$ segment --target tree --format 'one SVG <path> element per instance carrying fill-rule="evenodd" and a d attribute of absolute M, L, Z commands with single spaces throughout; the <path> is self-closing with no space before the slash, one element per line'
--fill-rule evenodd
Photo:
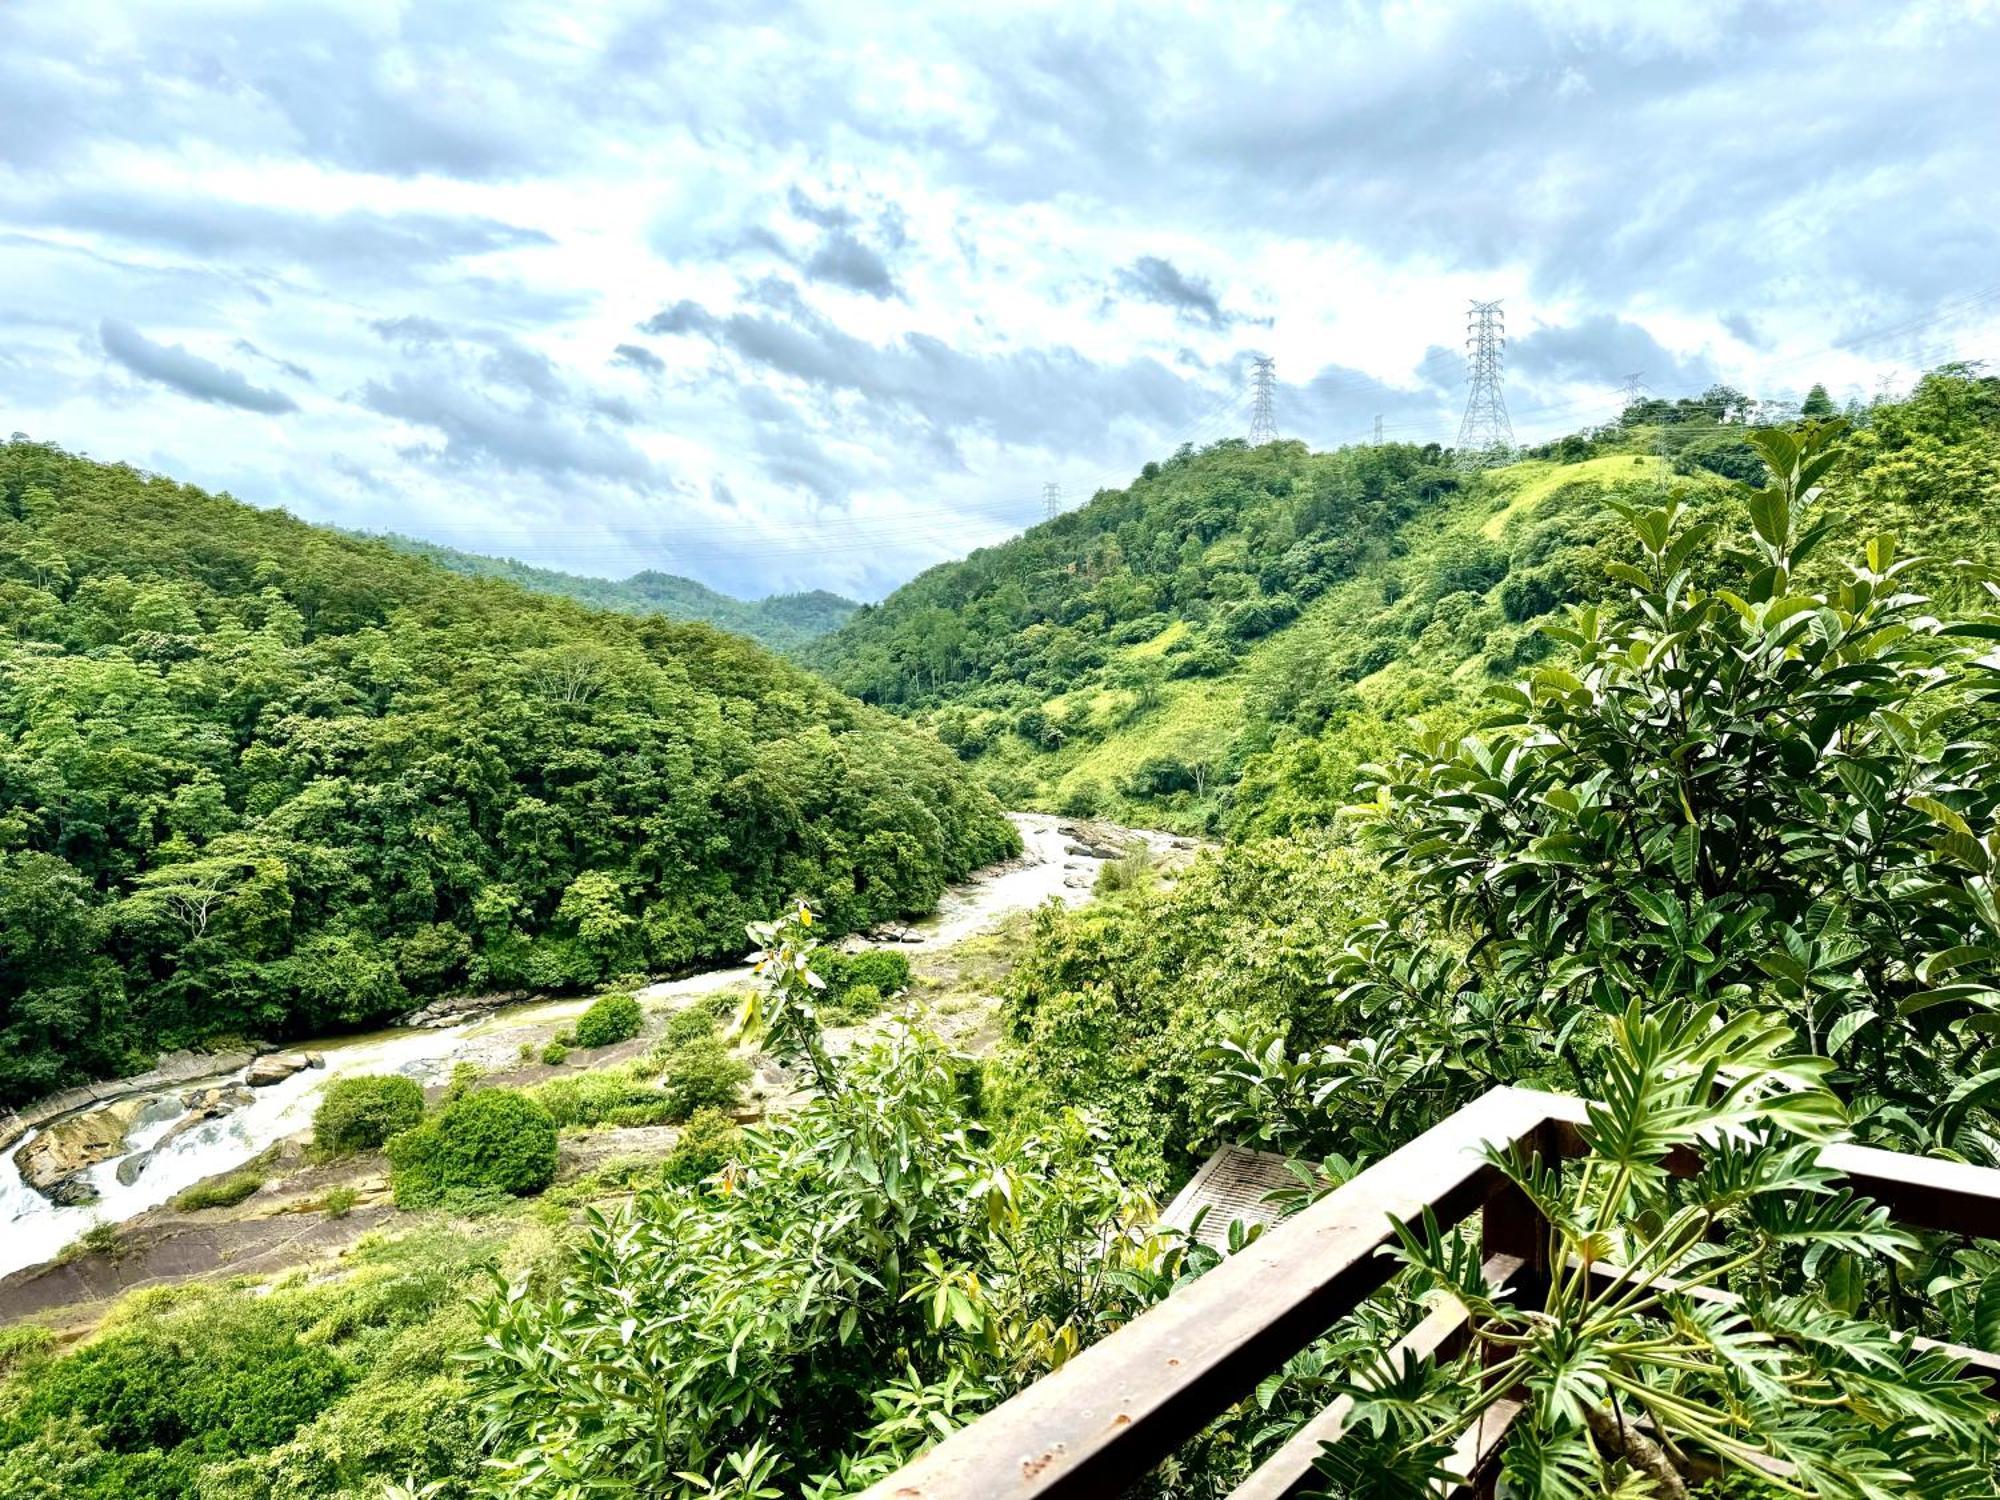
<path fill-rule="evenodd" d="M 1473 939 L 1506 990 L 1550 1023 L 1591 997 L 1614 1009 L 1626 994 L 1725 999 L 1755 993 L 1778 1005 L 1811 1047 L 1847 1069 L 1865 1134 L 1922 1149 L 1941 1143 L 1984 1160 L 2000 1151 L 1984 1106 L 1995 1090 L 1980 1039 L 2000 995 L 2000 920 L 1987 883 L 2000 849 L 1990 842 L 2000 785 L 1990 740 L 1979 731 L 1984 681 L 1965 643 L 1993 626 L 1939 623 L 1907 584 L 1916 562 L 1878 536 L 1839 587 L 1814 591 L 1798 575 L 1827 532 L 1813 512 L 1837 458 L 1840 424 L 1808 424 L 1797 433 L 1754 431 L 1771 482 L 1743 495 L 1756 555 L 1701 588 L 1693 570 L 1711 526 L 1683 526 L 1678 503 L 1628 510 L 1641 562 L 1610 564 L 1630 593 L 1626 610 L 1580 605 L 1554 634 L 1568 654 L 1497 694 L 1506 706 L 1474 737 L 1429 736 L 1392 766 L 1365 773 L 1388 862 Z"/>
<path fill-rule="evenodd" d="M 1841 1310 L 1814 1274 L 1844 1260 L 1909 1262 L 1917 1242 L 1818 1165 L 1818 1146 L 1842 1123 L 1838 1104 L 1818 1083 L 1828 1064 L 1790 1050 L 1790 1033 L 1749 1010 L 1724 1024 L 1713 1005 L 1648 1013 L 1636 1000 L 1617 1021 L 1584 1136 L 1590 1154 L 1562 1174 L 1491 1151 L 1489 1162 L 1550 1221 L 1552 1275 L 1542 1305 L 1529 1309 L 1510 1287 L 1489 1283 L 1474 1247 L 1434 1223 L 1398 1228 L 1401 1257 L 1416 1275 L 1411 1294 L 1439 1287 L 1467 1311 L 1471 1347 L 1444 1366 L 1427 1356 L 1395 1365 L 1378 1348 L 1350 1385 L 1349 1436 L 1318 1462 L 1346 1495 L 1418 1494 L 1444 1475 L 1454 1433 L 1512 1392 L 1526 1401 L 1502 1458 L 1502 1484 L 1513 1494 L 1545 1496 L 1633 1493 L 1687 1500 L 1701 1459 L 1719 1468 L 1730 1494 L 1956 1497 L 1986 1492 L 1995 1455 L 1993 1402 L 1949 1355 L 1915 1352 L 1895 1332 Z M 1670 1155 L 1701 1151 L 1704 1168 L 1682 1184 L 1667 1174 Z"/>

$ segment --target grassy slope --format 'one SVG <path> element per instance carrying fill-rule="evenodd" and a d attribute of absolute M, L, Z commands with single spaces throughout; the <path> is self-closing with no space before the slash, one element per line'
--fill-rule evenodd
<path fill-rule="evenodd" d="M 1270 746 L 1304 735 L 1339 735 L 1345 764 L 1372 753 L 1410 717 L 1454 717 L 1476 702 L 1492 672 L 1502 676 L 1536 619 L 1508 622 L 1499 603 L 1506 576 L 1484 591 L 1454 625 L 1435 628 L 1436 601 L 1424 599 L 1425 582 L 1442 556 L 1473 538 L 1512 555 L 1549 500 L 1561 495 L 1569 509 L 1590 508 L 1612 493 L 1650 492 L 1670 481 L 1700 492 L 1718 484 L 1711 476 L 1674 476 L 1666 459 L 1621 453 L 1570 464 L 1533 459 L 1486 473 L 1402 527 L 1394 553 L 1363 564 L 1353 577 L 1331 587 L 1291 622 L 1252 644 L 1228 675 L 1166 682 L 1156 706 L 1141 711 L 1132 692 L 1092 686 L 1047 699 L 1048 712 L 1058 715 L 1080 697 L 1107 731 L 1101 739 L 1043 752 L 1013 734 L 1002 734 L 975 764 L 1012 804 L 1051 811 L 1093 805 L 1116 817 L 1189 829 L 1208 826 L 1229 800 L 1232 773 L 1246 769 L 1253 781 L 1270 770 Z M 1356 644 L 1387 646 L 1391 659 L 1357 676 L 1323 723 L 1287 723 L 1281 706 L 1292 683 L 1341 673 Z M 1149 798 L 1121 792 L 1141 763 L 1161 755 L 1213 767 L 1202 790 Z M 1186 620 L 1176 620 L 1156 636 L 1112 652 L 1112 661 L 1158 657 L 1191 632 Z M 1005 710 L 987 710 L 974 721 L 1005 720 Z"/>

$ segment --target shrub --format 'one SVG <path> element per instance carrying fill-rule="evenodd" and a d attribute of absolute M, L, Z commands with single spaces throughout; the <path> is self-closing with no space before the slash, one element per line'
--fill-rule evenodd
<path fill-rule="evenodd" d="M 388 1145 L 395 1202 L 402 1208 L 430 1207 L 464 1196 L 476 1197 L 484 1193 L 527 1194 L 545 1187 L 554 1177 L 557 1158 L 556 1127 L 547 1109 L 521 1092 L 485 1088 L 451 1102 L 430 1120 L 393 1138 Z"/>
<path fill-rule="evenodd" d="M 839 1026 L 850 1025 L 873 1016 L 881 1010 L 884 1000 L 880 990 L 870 983 L 851 986 L 841 991 L 838 998 L 820 1007 L 819 1016 L 821 1024 Z"/>
<path fill-rule="evenodd" d="M 88 1254 L 108 1254 L 115 1258 L 121 1248 L 117 1225 L 110 1221 L 98 1220 L 60 1251 L 57 1257 L 58 1264 L 65 1264 Z"/>
<path fill-rule="evenodd" d="M 1106 797 L 1103 786 L 1097 781 L 1085 777 L 1063 789 L 1058 805 L 1059 812 L 1068 817 L 1094 817 L 1104 809 Z"/>
<path fill-rule="evenodd" d="M 263 1185 L 263 1174 L 253 1169 L 245 1169 L 214 1181 L 195 1185 L 178 1194 L 171 1202 L 176 1210 L 188 1212 L 211 1208 L 230 1207 L 243 1202 Z"/>
<path fill-rule="evenodd" d="M 419 1123 L 425 1107 L 421 1088 L 411 1079 L 394 1075 L 364 1075 L 335 1078 L 325 1088 L 313 1119 L 315 1147 L 329 1157 L 382 1146 L 392 1136 Z"/>
<path fill-rule="evenodd" d="M 283 1442 L 341 1395 L 349 1376 L 339 1355 L 301 1339 L 275 1307 L 249 1298 L 209 1299 L 133 1325 L 114 1328 L 86 1346 L 41 1368 L 0 1419 L 0 1453 L 29 1447 L 54 1423 L 73 1420 L 90 1428 L 99 1452 L 92 1463 L 46 1487 L 6 1488 L 7 1494 L 192 1497 L 200 1468 L 218 1459 L 258 1452 Z"/>
<path fill-rule="evenodd" d="M 459 1061 L 453 1065 L 443 1099 L 444 1103 L 450 1103 L 466 1096 L 476 1087 L 483 1075 L 483 1070 L 477 1065 L 469 1061 Z"/>
<path fill-rule="evenodd" d="M 902 953 L 886 949 L 866 949 L 852 954 L 821 949 L 814 956 L 814 964 L 833 998 L 840 998 L 844 992 L 860 986 L 871 986 L 881 995 L 890 994 L 909 986 L 911 972 L 908 957 Z"/>
<path fill-rule="evenodd" d="M 688 1119 L 678 1139 L 662 1163 L 662 1174 L 666 1182 L 679 1185 L 695 1184 L 721 1170 L 738 1151 L 742 1134 L 732 1119 L 718 1108 L 699 1109 Z"/>
<path fill-rule="evenodd" d="M 332 1189 L 322 1198 L 321 1208 L 328 1217 L 337 1219 L 345 1217 L 352 1209 L 358 1198 L 357 1190 L 351 1186 L 344 1185 Z"/>
<path fill-rule="evenodd" d="M 676 1049 L 669 1058 L 666 1071 L 666 1092 L 669 1105 L 668 1119 L 687 1120 L 704 1108 L 727 1110 L 737 1103 L 742 1085 L 751 1077 L 748 1064 L 733 1055 L 720 1039 L 712 1036 L 688 1041 Z"/>
<path fill-rule="evenodd" d="M 558 1128 L 608 1123 L 629 1124 L 663 1123 L 672 1117 L 670 1102 L 659 1090 L 632 1080 L 621 1070 L 602 1072 L 579 1072 L 545 1082 L 528 1091 L 528 1097 L 543 1106 Z"/>
<path fill-rule="evenodd" d="M 558 1039 L 552 1038 L 541 1049 L 540 1060 L 544 1065 L 555 1066 L 560 1065 L 566 1060 L 570 1049 Z"/>
<path fill-rule="evenodd" d="M 685 1042 L 712 1035 L 716 1026 L 716 1018 L 702 1008 L 690 1008 L 673 1013 L 668 1019 L 664 1034 L 665 1042 L 676 1046 Z"/>
<path fill-rule="evenodd" d="M 610 994 L 597 1000 L 579 1017 L 575 1025 L 576 1044 L 581 1047 L 594 1048 L 611 1045 L 637 1035 L 642 1023 L 643 1013 L 638 1001 L 629 994 Z"/>

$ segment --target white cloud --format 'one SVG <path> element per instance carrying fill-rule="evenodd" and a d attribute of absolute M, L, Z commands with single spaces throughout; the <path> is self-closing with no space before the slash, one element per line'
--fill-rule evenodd
<path fill-rule="evenodd" d="M 1608 416 L 1612 388 L 1643 358 L 1650 383 L 1714 377 L 1753 389 L 1859 388 L 1992 345 L 2000 174 L 1991 133 L 1967 129 L 1962 104 L 2000 83 L 2000 19 L 1991 5 L 1913 5 L 1858 46 L 1851 17 L 1743 0 L 1602 7 L 1569 0 L 1483 4 L 975 10 L 846 3 L 198 3 L 137 7 L 81 0 L 21 12 L 0 61 L 0 277 L 10 289 L 0 384 L 11 427 L 344 525 L 385 525 L 589 572 L 676 568 L 739 591 L 822 586 L 869 594 L 1037 516 L 1044 478 L 1080 497 L 1183 442 L 1238 431 L 1246 351 L 1278 357 L 1281 427 L 1320 443 L 1360 437 L 1381 412 L 1393 436 L 1449 441 L 1457 426 L 1465 301 L 1502 296 L 1521 357 L 1508 394 L 1524 436 Z M 641 333 L 655 313 L 686 304 L 681 333 Z"/>

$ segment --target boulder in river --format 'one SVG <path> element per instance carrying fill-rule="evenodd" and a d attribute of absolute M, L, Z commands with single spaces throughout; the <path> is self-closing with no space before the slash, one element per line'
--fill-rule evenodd
<path fill-rule="evenodd" d="M 57 1202 L 91 1201 L 97 1196 L 86 1180 L 70 1187 L 65 1185 L 89 1168 L 120 1153 L 131 1128 L 151 1102 L 135 1096 L 84 1110 L 49 1123 L 14 1154 L 23 1182 Z M 70 1196 L 63 1198 L 55 1196 L 59 1186 Z M 80 1191 L 90 1194 L 86 1199 L 73 1196 Z"/>
<path fill-rule="evenodd" d="M 151 1150 L 121 1162 L 118 1171 L 119 1181 L 128 1185 L 143 1171 L 147 1160 L 180 1136 L 209 1120 L 220 1118 L 252 1102 L 254 1096 L 251 1089 L 241 1084 L 227 1084 L 186 1091 L 179 1100 L 187 1113 L 159 1138 Z M 132 1175 L 126 1176 L 128 1165 Z"/>
<path fill-rule="evenodd" d="M 312 1065 L 304 1052 L 279 1052 L 260 1056 L 251 1063 L 245 1073 L 244 1082 L 252 1088 L 266 1087 L 277 1083 Z"/>
<path fill-rule="evenodd" d="M 80 1172 L 58 1180 L 42 1190 L 50 1202 L 60 1207 L 78 1207 L 97 1202 L 100 1196 L 99 1191 L 85 1173 Z"/>

